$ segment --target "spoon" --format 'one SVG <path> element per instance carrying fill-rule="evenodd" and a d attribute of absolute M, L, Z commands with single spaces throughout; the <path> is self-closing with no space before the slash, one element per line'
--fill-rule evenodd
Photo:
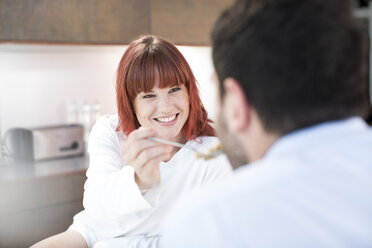
<path fill-rule="evenodd" d="M 201 152 L 199 151 L 195 148 L 191 146 L 184 144 L 176 142 L 165 140 L 160 138 L 152 137 L 148 137 L 149 140 L 161 143 L 170 145 L 181 148 L 184 147 L 191 150 L 195 152 L 196 158 L 202 158 L 206 160 L 208 160 L 216 157 L 222 154 L 223 153 L 221 147 L 221 145 L 219 144 L 214 147 L 210 149 L 206 152 Z"/>

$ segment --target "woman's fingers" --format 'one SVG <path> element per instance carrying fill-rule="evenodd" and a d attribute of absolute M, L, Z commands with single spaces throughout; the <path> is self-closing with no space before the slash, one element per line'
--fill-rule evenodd
<path fill-rule="evenodd" d="M 130 143 L 125 144 L 125 146 L 123 146 L 123 159 L 125 164 L 131 164 L 132 161 L 137 159 L 137 158 L 140 154 L 142 152 L 150 148 L 157 147 L 164 147 L 164 145 L 145 139 L 140 139 L 135 142 L 128 144 Z"/>
<path fill-rule="evenodd" d="M 123 145 L 123 157 L 124 163 L 131 166 L 135 169 L 135 173 L 136 181 L 139 186 L 151 186 L 159 182 L 160 178 L 159 163 L 162 161 L 166 161 L 170 159 L 172 155 L 173 147 L 149 140 L 148 137 L 156 137 L 156 132 L 150 128 L 141 127 L 130 134 L 127 138 Z"/>
<path fill-rule="evenodd" d="M 142 151 L 137 158 L 137 160 L 139 167 L 143 167 L 147 164 L 151 162 L 152 160 L 156 160 L 159 162 L 161 161 L 159 157 L 163 158 L 163 157 L 167 158 L 167 155 L 170 155 L 173 148 L 169 146 L 165 145 L 159 145 L 161 146 L 156 146 L 148 148 Z"/>
<path fill-rule="evenodd" d="M 141 127 L 137 129 L 130 133 L 129 137 L 128 135 L 128 140 L 135 140 L 147 138 L 156 135 L 156 131 L 153 129 L 145 127 Z"/>
<path fill-rule="evenodd" d="M 127 138 L 123 145 L 123 155 L 124 153 L 123 159 L 126 164 L 131 164 L 132 161 L 135 160 L 141 151 L 146 149 L 150 147 L 160 145 L 153 142 L 152 142 L 147 138 L 156 135 L 156 133 L 154 130 L 142 127 L 140 127 L 140 128 L 132 132 Z"/>
<path fill-rule="evenodd" d="M 171 148 L 168 147 L 163 150 L 163 153 L 156 153 L 159 155 L 152 156 L 153 154 L 152 153 L 148 153 L 148 155 L 143 155 L 141 158 L 142 161 L 146 161 L 144 164 L 136 169 L 136 179 L 137 183 L 140 187 L 141 188 L 148 188 L 157 183 L 160 181 L 160 172 L 159 165 L 161 161 L 166 161 L 170 159 L 171 157 Z"/>

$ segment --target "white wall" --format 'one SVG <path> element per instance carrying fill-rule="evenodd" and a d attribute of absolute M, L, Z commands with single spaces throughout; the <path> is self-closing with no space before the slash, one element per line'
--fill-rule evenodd
<path fill-rule="evenodd" d="M 92 103 L 96 101 L 102 105 L 101 113 L 108 114 L 116 113 L 115 82 L 115 72 L 121 57 L 126 48 L 126 46 L 38 45 L 0 44 L 0 129 L 3 134 L 10 127 L 32 127 L 67 123 L 66 109 L 67 102 L 82 100 Z M 207 47 L 178 47 L 189 62 L 199 83 L 202 100 L 211 118 L 215 119 L 214 101 L 216 92 L 212 79 L 213 69 L 211 59 L 211 49 Z"/>

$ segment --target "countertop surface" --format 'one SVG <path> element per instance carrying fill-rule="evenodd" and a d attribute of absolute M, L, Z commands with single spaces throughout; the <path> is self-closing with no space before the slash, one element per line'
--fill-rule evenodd
<path fill-rule="evenodd" d="M 89 160 L 88 156 L 80 156 L 74 157 L 52 160 L 37 162 L 20 162 L 16 161 L 0 162 L 0 183 L 39 178 L 44 177 L 53 176 L 57 176 L 74 173 L 85 172 L 89 164 Z"/>

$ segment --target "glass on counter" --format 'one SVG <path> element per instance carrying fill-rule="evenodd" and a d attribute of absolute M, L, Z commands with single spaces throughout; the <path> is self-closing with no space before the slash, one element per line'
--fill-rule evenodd
<path fill-rule="evenodd" d="M 87 149 L 88 141 L 91 129 L 97 120 L 101 115 L 101 104 L 96 101 L 94 103 L 90 103 L 83 101 L 79 100 L 77 101 L 68 101 L 66 104 L 66 122 L 69 124 L 81 124 L 84 129 L 84 140 L 86 151 Z"/>

